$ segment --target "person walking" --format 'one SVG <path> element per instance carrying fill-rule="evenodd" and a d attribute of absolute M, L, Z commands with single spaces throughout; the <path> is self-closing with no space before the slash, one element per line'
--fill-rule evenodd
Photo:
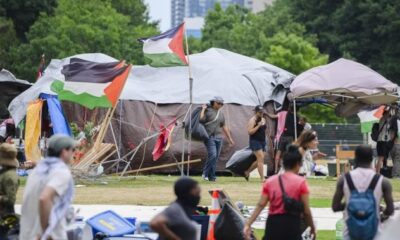
<path fill-rule="evenodd" d="M 159 234 L 161 240 L 196 240 L 196 223 L 190 219 L 201 199 L 200 195 L 201 191 L 200 187 L 197 181 L 187 177 L 182 177 L 175 182 L 174 191 L 177 199 L 173 202 L 163 211 L 157 215 L 151 220 L 150 225 L 153 230 Z"/>
<path fill-rule="evenodd" d="M 386 107 L 383 113 L 382 117 L 379 122 L 379 132 L 377 144 L 376 146 L 378 158 L 375 168 L 377 173 L 380 173 L 382 167 L 386 167 L 386 162 L 390 152 L 391 148 L 390 140 L 390 135 L 389 131 L 390 127 L 390 108 Z"/>
<path fill-rule="evenodd" d="M 249 146 L 252 151 L 256 157 L 256 160 L 245 173 L 246 180 L 248 180 L 250 174 L 253 170 L 257 168 L 262 182 L 264 179 L 264 153 L 266 150 L 266 120 L 264 117 L 264 111 L 263 107 L 259 105 L 260 106 L 256 106 L 254 110 L 255 114 L 249 121 L 247 127 L 248 132 L 249 136 Z"/>
<path fill-rule="evenodd" d="M 283 166 L 285 170 L 284 174 L 275 175 L 267 179 L 263 186 L 262 195 L 253 213 L 246 223 L 243 231 L 247 239 L 250 239 L 251 231 L 251 226 L 265 207 L 269 203 L 268 217 L 266 223 L 265 234 L 263 240 L 298 240 L 302 239 L 301 222 L 301 215 L 304 215 L 306 223 L 310 228 L 310 232 L 314 239 L 316 239 L 316 231 L 309 205 L 309 188 L 305 178 L 298 175 L 302 161 L 302 156 L 299 151 L 299 147 L 291 144 L 283 156 Z"/>
<path fill-rule="evenodd" d="M 400 137 L 399 133 L 400 129 L 399 127 L 400 122 L 398 109 L 396 108 L 395 107 L 394 113 L 390 120 L 390 130 L 389 128 L 392 145 L 393 143 L 390 153 L 390 155 L 392 159 L 393 164 L 392 173 L 392 177 L 395 178 L 399 179 L 400 177 Z"/>
<path fill-rule="evenodd" d="M 48 156 L 39 162 L 28 177 L 24 192 L 21 213 L 21 220 L 20 239 L 35 239 L 46 240 L 50 239 L 67 240 L 67 213 L 71 206 L 74 194 L 74 184 L 69 165 L 72 160 L 76 144 L 74 140 L 68 136 L 60 135 L 54 135 L 49 139 L 48 146 Z"/>
<path fill-rule="evenodd" d="M 392 187 L 388 179 L 376 173 L 372 167 L 373 157 L 373 151 L 371 147 L 362 145 L 355 148 L 355 160 L 356 168 L 343 176 L 339 178 L 332 203 L 333 212 L 344 211 L 344 218 L 345 224 L 343 232 L 344 236 L 344 240 L 359 239 L 372 240 L 377 234 L 381 218 L 380 213 L 380 203 L 383 197 L 386 205 L 382 215 L 382 219 L 386 219 L 394 213 L 394 208 L 392 192 Z"/>
<path fill-rule="evenodd" d="M 18 176 L 17 175 L 16 170 L 19 164 L 16 158 L 17 156 L 17 149 L 12 145 L 6 143 L 0 144 L 0 223 L 8 216 L 15 213 L 14 209 L 14 205 L 16 200 L 16 196 L 19 184 Z M 0 229 L 0 239 L 7 239 L 7 234 L 10 229 L 2 226 Z"/>
<path fill-rule="evenodd" d="M 206 130 L 209 137 L 208 139 L 204 141 L 207 151 L 207 159 L 204 166 L 202 176 L 204 180 L 209 181 L 216 181 L 216 168 L 218 159 L 222 148 L 223 142 L 222 132 L 225 134 L 230 144 L 234 146 L 234 142 L 231 135 L 230 131 L 225 123 L 225 119 L 224 115 L 221 110 L 224 104 L 224 100 L 220 97 L 217 96 L 210 100 L 210 105 L 203 105 L 200 115 L 200 121 L 204 126 Z"/>

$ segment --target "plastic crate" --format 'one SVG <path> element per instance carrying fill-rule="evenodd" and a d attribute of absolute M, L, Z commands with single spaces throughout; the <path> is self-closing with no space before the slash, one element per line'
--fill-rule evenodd
<path fill-rule="evenodd" d="M 93 231 L 93 237 L 96 233 L 101 232 L 111 237 L 117 237 L 122 236 L 127 234 L 131 234 L 135 232 L 135 226 L 125 219 L 114 212 L 110 210 L 96 215 L 87 220 L 87 224 L 91 226 Z"/>

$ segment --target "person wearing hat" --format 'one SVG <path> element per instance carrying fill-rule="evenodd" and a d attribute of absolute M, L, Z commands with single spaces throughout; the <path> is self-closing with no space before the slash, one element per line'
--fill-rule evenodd
<path fill-rule="evenodd" d="M 14 206 L 19 183 L 17 174 L 16 170 L 19 164 L 16 158 L 17 156 L 17 149 L 13 145 L 6 143 L 0 144 L 0 218 L 6 215 L 14 213 Z"/>
<path fill-rule="evenodd" d="M 245 177 L 247 181 L 250 174 L 253 170 L 257 168 L 262 182 L 264 179 L 264 159 L 266 148 L 266 119 L 264 118 L 265 112 L 262 106 L 259 105 L 254 108 L 254 116 L 249 119 L 248 123 L 247 128 L 249 136 L 249 146 L 252 151 L 256 157 L 256 160 L 245 173 Z"/>
<path fill-rule="evenodd" d="M 67 240 L 67 212 L 71 206 L 74 194 L 74 184 L 71 172 L 69 166 L 74 154 L 76 143 L 71 137 L 57 134 L 52 136 L 49 140 L 48 145 L 48 156 L 44 159 L 40 160 L 28 177 L 23 197 L 23 201 L 21 210 L 20 231 L 20 239 L 38 239 L 45 240 L 50 239 Z"/>
<path fill-rule="evenodd" d="M 208 155 L 203 170 L 202 176 L 204 180 L 209 181 L 216 181 L 216 171 L 217 161 L 219 157 L 221 151 L 223 140 L 222 133 L 225 134 L 230 144 L 234 146 L 234 142 L 231 135 L 230 131 L 226 125 L 224 116 L 221 110 L 224 104 L 222 97 L 217 96 L 210 100 L 210 105 L 203 105 L 202 110 L 200 114 L 200 121 L 204 126 L 207 132 L 209 137 L 204 143 L 206 147 Z"/>

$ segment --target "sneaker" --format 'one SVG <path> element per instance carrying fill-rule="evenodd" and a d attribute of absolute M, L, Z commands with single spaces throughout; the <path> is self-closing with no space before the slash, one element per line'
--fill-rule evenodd
<path fill-rule="evenodd" d="M 206 181 L 210 181 L 208 177 L 204 177 L 203 180 Z"/>

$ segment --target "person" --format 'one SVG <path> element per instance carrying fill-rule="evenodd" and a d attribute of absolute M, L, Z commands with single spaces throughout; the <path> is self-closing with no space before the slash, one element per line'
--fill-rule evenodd
<path fill-rule="evenodd" d="M 0 143 L 7 142 L 7 143 L 11 143 L 12 142 L 12 138 L 15 134 L 15 127 L 14 120 L 11 118 L 9 118 L 5 120 L 0 124 Z"/>
<path fill-rule="evenodd" d="M 14 209 L 14 205 L 16 200 L 16 196 L 19 184 L 18 175 L 17 177 L 16 169 L 19 164 L 16 158 L 17 156 L 17 149 L 12 145 L 6 143 L 0 144 L 0 220 L 2 220 L 8 216 L 15 213 Z M 9 228 L 0 227 L 0 239 L 6 239 Z"/>
<path fill-rule="evenodd" d="M 251 226 L 268 203 L 269 203 L 268 217 L 267 219 L 265 231 L 264 240 L 298 240 L 302 239 L 301 224 L 301 214 L 304 215 L 306 223 L 310 228 L 310 232 L 314 239 L 316 239 L 316 230 L 312 218 L 311 211 L 309 205 L 309 188 L 305 178 L 298 175 L 302 162 L 302 156 L 299 151 L 299 147 L 294 145 L 290 145 L 285 153 L 283 157 L 283 166 L 285 170 L 284 174 L 275 175 L 267 179 L 263 186 L 263 189 L 261 197 L 253 213 L 246 223 L 244 228 L 244 232 L 246 239 L 250 239 L 251 231 Z M 302 206 L 298 212 L 287 212 L 283 198 L 283 191 L 285 195 L 291 198 Z M 279 185 L 281 179 L 283 188 Z"/>
<path fill-rule="evenodd" d="M 383 113 L 382 117 L 379 122 L 379 134 L 377 144 L 376 146 L 378 158 L 375 168 L 377 173 L 380 173 L 382 167 L 386 167 L 386 162 L 389 155 L 391 143 L 390 145 L 390 135 L 389 131 L 390 127 L 390 108 L 386 107 Z"/>
<path fill-rule="evenodd" d="M 308 122 L 306 117 L 302 116 L 299 119 L 299 125 L 303 126 L 303 130 L 311 130 L 312 128 L 311 124 L 309 123 Z"/>
<path fill-rule="evenodd" d="M 196 224 L 191 219 L 191 217 L 195 211 L 197 206 L 199 203 L 201 198 L 200 196 L 201 190 L 198 182 L 188 177 L 182 177 L 177 180 L 174 186 L 174 191 L 177 199 L 173 202 L 163 211 L 153 218 L 150 223 L 150 227 L 159 234 L 160 240 L 193 240 L 197 239 L 196 230 Z"/>
<path fill-rule="evenodd" d="M 261 180 L 264 181 L 264 153 L 266 150 L 266 120 L 264 117 L 264 111 L 263 107 L 259 105 L 260 106 L 256 106 L 254 110 L 255 114 L 248 122 L 247 128 L 249 136 L 249 146 L 252 151 L 256 157 L 256 160 L 245 173 L 246 180 L 248 180 L 250 173 L 257 167 Z"/>
<path fill-rule="evenodd" d="M 323 153 L 318 151 L 314 153 L 311 151 L 315 151 L 318 147 L 318 142 L 317 133 L 314 131 L 308 130 L 302 132 L 296 142 L 297 143 L 295 144 L 299 146 L 299 150 L 303 157 L 303 161 L 302 166 L 300 170 L 300 174 L 306 176 L 310 176 L 313 172 L 313 171 L 315 164 L 314 160 L 316 160 L 322 157 L 326 157 L 326 154 Z"/>
<path fill-rule="evenodd" d="M 388 179 L 377 174 L 372 167 L 373 157 L 373 151 L 371 147 L 366 145 L 360 145 L 355 150 L 355 162 L 356 168 L 348 173 L 348 176 L 340 177 L 337 183 L 336 190 L 333 197 L 332 206 L 333 212 L 344 211 L 343 217 L 344 216 L 345 223 L 349 217 L 348 208 L 350 198 L 352 194 L 348 180 L 349 177 L 353 186 L 359 192 L 365 192 L 369 189 L 374 178 L 377 178 L 376 187 L 372 189 L 373 191 L 373 196 L 375 200 L 376 215 L 379 222 L 380 218 L 380 203 L 382 198 L 384 199 L 386 206 L 382 216 L 384 219 L 393 214 L 394 210 L 392 191 L 392 187 Z M 349 232 L 347 224 L 345 224 L 343 232 L 344 236 L 344 240 L 349 240 L 350 238 Z M 364 205 L 366 202 L 366 198 L 364 202 Z"/>
<path fill-rule="evenodd" d="M 210 106 L 206 105 L 203 105 L 200 115 L 200 121 L 204 126 L 206 130 L 209 137 L 208 139 L 204 141 L 207 151 L 207 159 L 204 166 L 202 176 L 204 180 L 209 181 L 216 181 L 216 169 L 217 163 L 221 150 L 223 142 L 222 133 L 223 131 L 226 136 L 230 144 L 234 146 L 234 142 L 232 137 L 230 131 L 225 123 L 224 115 L 221 110 L 224 104 L 224 100 L 220 97 L 216 96 L 210 102 Z"/>
<path fill-rule="evenodd" d="M 395 111 L 390 121 L 390 127 L 389 132 L 390 130 L 390 136 L 392 140 L 393 145 L 391 151 L 390 150 L 390 155 L 392 159 L 393 164 L 392 173 L 392 177 L 395 178 L 400 178 L 400 139 L 399 132 L 400 130 L 398 125 L 400 122 L 398 109 L 396 108 L 395 107 Z"/>
<path fill-rule="evenodd" d="M 290 104 L 290 105 L 285 118 L 285 122 L 283 130 L 280 137 L 278 145 L 278 149 L 275 156 L 275 173 L 278 173 L 280 169 L 282 155 L 286 150 L 287 146 L 293 143 L 295 139 L 295 121 L 294 108 L 293 104 Z M 303 130 L 303 126 L 301 125 L 297 122 L 296 125 L 297 132 L 297 136 L 299 136 Z M 298 120 L 298 115 L 297 118 Z"/>
<path fill-rule="evenodd" d="M 68 136 L 56 134 L 49 139 L 48 146 L 48 156 L 44 159 L 38 162 L 36 166 L 29 175 L 24 192 L 21 213 L 21 220 L 20 239 L 39 239 L 43 240 L 52 239 L 62 240 L 67 239 L 67 214 L 70 209 L 72 203 L 74 192 L 74 184 L 71 172 L 69 166 L 73 156 L 76 144 L 74 140 Z"/>

